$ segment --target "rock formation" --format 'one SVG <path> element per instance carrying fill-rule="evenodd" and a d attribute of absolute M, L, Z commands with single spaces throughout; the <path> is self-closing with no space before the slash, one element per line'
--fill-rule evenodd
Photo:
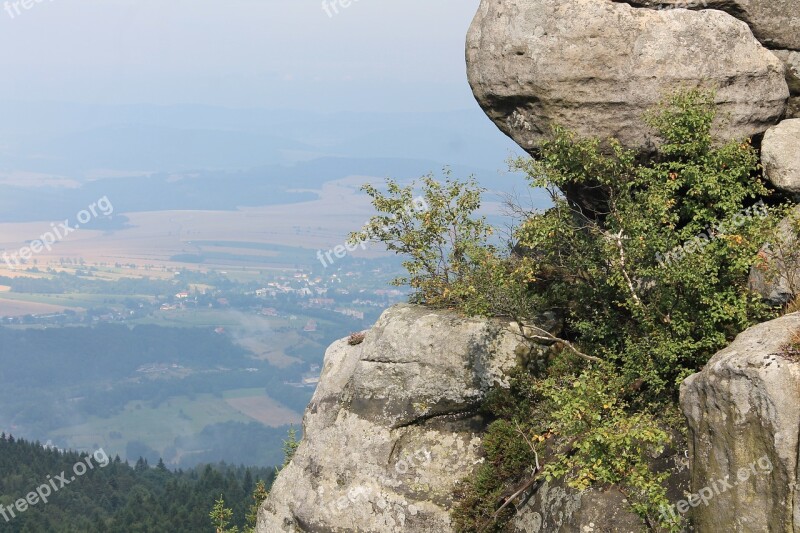
<path fill-rule="evenodd" d="M 676 0 L 613 0 L 623 2 L 636 6 L 660 9 L 670 8 L 701 9 L 715 9 L 725 11 L 749 24 L 756 37 L 769 48 L 779 48 L 800 50 L 800 34 L 797 30 L 800 26 L 800 0 Z"/>
<path fill-rule="evenodd" d="M 695 530 L 701 532 L 800 532 L 800 500 L 796 491 L 800 475 L 798 468 L 798 450 L 800 446 L 800 362 L 782 354 L 792 335 L 800 330 L 800 314 L 793 314 L 754 327 L 741 334 L 732 345 L 715 355 L 703 371 L 687 379 L 681 388 L 681 405 L 689 421 L 693 493 L 702 499 L 702 503 L 692 507 Z"/>
<path fill-rule="evenodd" d="M 304 437 L 292 461 L 279 475 L 259 515 L 257 533 L 378 532 L 452 533 L 449 516 L 454 488 L 480 463 L 484 421 L 475 411 L 492 384 L 503 386 L 508 372 L 518 363 L 524 364 L 533 353 L 546 358 L 549 346 L 533 345 L 519 335 L 515 325 L 498 320 L 465 318 L 455 313 L 402 304 L 386 311 L 359 346 L 351 346 L 345 338 L 327 350 L 321 381 L 304 417 Z M 556 482 L 544 484 L 529 501 L 520 507 L 512 527 L 516 533 L 582 533 L 588 530 L 639 533 L 643 524 L 620 492 L 613 488 L 598 488 L 579 493 Z M 680 454 L 672 453 L 653 460 L 656 468 L 677 470 L 672 489 L 677 498 L 687 475 Z"/>
<path fill-rule="evenodd" d="M 767 131 L 763 140 L 761 158 L 765 176 L 776 188 L 791 195 L 800 197 L 800 119 L 785 120 Z"/>
<path fill-rule="evenodd" d="M 650 149 L 658 142 L 642 121 L 643 114 L 675 89 L 702 86 L 716 88 L 721 118 L 715 133 L 722 138 L 743 138 L 762 133 L 783 118 L 789 95 L 784 63 L 758 41 L 747 24 L 722 11 L 707 9 L 701 10 L 640 8 L 609 0 L 483 0 L 469 31 L 467 43 L 468 77 L 478 102 L 500 129 L 531 153 L 556 123 L 583 136 L 615 137 L 631 148 Z M 787 47 L 798 39 L 797 25 L 789 24 L 797 15 L 798 0 L 729 2 L 724 4 L 756 4 L 764 6 L 752 20 L 765 42 L 778 42 Z"/>
<path fill-rule="evenodd" d="M 259 516 L 258 533 L 339 531 L 447 533 L 451 531 L 449 513 L 453 489 L 480 461 L 479 449 L 484 422 L 475 411 L 492 385 L 503 385 L 508 371 L 533 348 L 507 322 L 463 318 L 454 313 L 401 304 L 386 311 L 361 344 L 352 347 L 345 339 L 334 344 L 327 350 L 321 381 L 304 417 L 304 438 L 291 463 L 281 472 Z"/>
<path fill-rule="evenodd" d="M 786 77 L 791 96 L 789 103 L 789 107 L 788 116 L 798 118 L 800 118 L 800 51 L 778 50 L 774 52 L 779 58 L 783 60 L 786 65 Z"/>
<path fill-rule="evenodd" d="M 549 483 L 545 482 L 525 505 L 517 508 L 517 513 L 512 523 L 514 533 L 584 533 L 588 532 L 605 533 L 640 533 L 647 528 L 642 520 L 632 509 L 627 497 L 615 487 L 591 488 L 583 492 L 576 491 L 558 482 Z M 673 475 L 669 481 L 668 494 L 671 500 L 677 501 L 681 499 L 689 487 L 688 462 L 681 451 L 671 450 L 653 461 L 653 468 L 660 472 L 670 470 Z"/>

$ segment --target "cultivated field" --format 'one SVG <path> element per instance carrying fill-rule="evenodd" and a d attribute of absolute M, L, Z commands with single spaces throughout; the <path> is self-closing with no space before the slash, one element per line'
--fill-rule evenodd
<path fill-rule="evenodd" d="M 264 395 L 264 390 L 255 390 L 245 389 L 240 391 L 232 391 L 225 394 L 226 402 L 237 411 L 268 426 L 278 427 L 290 424 L 299 424 L 301 421 L 301 416 L 297 413 L 283 406 L 268 396 Z"/>
<path fill-rule="evenodd" d="M 295 247 L 300 243 L 299 258 L 306 264 L 316 261 L 316 250 L 328 250 L 344 243 L 349 232 L 358 229 L 372 213 L 368 198 L 357 188 L 369 178 L 354 177 L 327 183 L 321 189 L 317 200 L 303 203 L 239 209 L 235 211 L 169 211 L 124 213 L 129 219 L 129 228 L 123 230 L 103 231 L 80 229 L 54 245 L 51 251 L 44 250 L 25 265 L 42 268 L 63 266 L 64 260 L 73 261 L 83 260 L 89 266 L 99 265 L 132 264 L 152 267 L 147 275 L 160 268 L 184 268 L 193 269 L 294 267 L 299 257 L 293 257 L 283 265 L 274 251 L 256 248 L 253 244 Z M 50 221 L 0 224 L 0 251 L 11 255 L 50 229 Z M 175 256 L 199 255 L 207 255 L 208 259 L 201 265 L 173 260 Z M 378 248 L 365 251 L 359 250 L 352 255 L 367 257 L 380 255 Z M 0 259 L 0 275 L 18 274 Z M 124 268 L 121 274 L 144 273 L 139 269 L 133 271 Z M 243 243 L 241 247 L 232 243 Z"/>
<path fill-rule="evenodd" d="M 109 418 L 94 417 L 85 423 L 53 431 L 54 439 L 65 447 L 79 449 L 96 449 L 101 446 L 112 456 L 118 454 L 124 458 L 126 454 L 125 444 L 130 441 L 139 441 L 160 452 L 174 445 L 175 437 L 189 437 L 198 433 L 208 425 L 233 421 L 246 423 L 256 421 L 268 425 L 298 424 L 301 420 L 301 415 L 290 410 L 268 397 L 263 390 L 244 389 L 230 391 L 222 398 L 209 395 L 201 395 L 191 399 L 184 396 L 171 398 L 157 407 L 141 401 L 130 402 L 122 413 Z"/>

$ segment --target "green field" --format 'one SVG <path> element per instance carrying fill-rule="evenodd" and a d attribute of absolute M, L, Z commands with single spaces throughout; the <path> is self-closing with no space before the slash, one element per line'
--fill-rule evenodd
<path fill-rule="evenodd" d="M 122 296 L 118 294 L 114 295 L 108 294 L 87 294 L 79 293 L 57 294 L 42 294 L 22 293 L 4 292 L 0 294 L 0 300 L 36 303 L 60 306 L 67 308 L 87 308 L 101 306 L 110 301 L 118 302 L 123 299 L 146 300 L 153 300 L 148 296 L 138 295 Z"/>
<path fill-rule="evenodd" d="M 59 443 L 69 448 L 84 449 L 96 449 L 102 446 L 109 454 L 125 456 L 127 441 L 141 441 L 155 450 L 162 451 L 174 444 L 174 438 L 181 436 L 186 437 L 196 434 L 208 425 L 231 421 L 250 423 L 252 419 L 228 405 L 224 399 L 210 395 L 201 395 L 192 399 L 185 397 L 174 397 L 155 408 L 142 401 L 130 402 L 122 413 L 110 418 L 93 417 L 86 423 L 54 430 L 52 434 Z M 264 394 L 264 389 L 243 389 L 230 391 L 225 395 L 234 398 Z"/>
<path fill-rule="evenodd" d="M 129 324 L 140 324 L 157 325 L 167 327 L 234 327 L 239 325 L 240 321 L 240 316 L 228 310 L 208 309 L 179 309 L 168 311 L 159 311 L 157 315 L 147 317 L 135 320 L 128 321 Z"/>

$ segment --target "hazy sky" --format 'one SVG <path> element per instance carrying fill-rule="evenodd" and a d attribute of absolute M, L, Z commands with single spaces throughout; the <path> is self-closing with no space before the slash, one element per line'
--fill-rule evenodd
<path fill-rule="evenodd" d="M 201 103 L 235 107 L 302 108 L 317 110 L 433 110 L 466 108 L 474 105 L 465 77 L 464 46 L 466 30 L 480 0 L 354 0 L 331 18 L 322 8 L 322 0 L 28 0 L 30 8 L 10 0 L 0 12 L 0 46 L 1 98 L 8 100 L 49 100 L 94 103 Z"/>

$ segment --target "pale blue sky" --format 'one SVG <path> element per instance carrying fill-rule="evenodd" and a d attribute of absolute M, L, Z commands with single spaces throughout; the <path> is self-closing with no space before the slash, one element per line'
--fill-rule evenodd
<path fill-rule="evenodd" d="M 42 0 L 27 9 L 0 10 L 0 73 L 0 99 L 33 101 L 47 100 L 110 104 L 131 103 L 189 103 L 277 109 L 302 108 L 313 110 L 428 110 L 461 109 L 475 105 L 467 84 L 464 63 L 464 38 L 480 0 L 356 0 L 331 19 L 322 8 L 320 0 Z"/>

